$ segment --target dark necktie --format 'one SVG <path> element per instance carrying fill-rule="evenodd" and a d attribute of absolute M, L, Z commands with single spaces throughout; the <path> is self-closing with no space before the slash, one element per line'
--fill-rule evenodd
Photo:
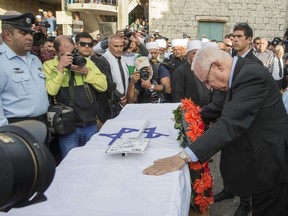
<path fill-rule="evenodd" d="M 126 85 L 124 72 L 121 62 L 121 57 L 116 58 L 118 59 L 118 63 L 121 75 L 123 85 L 124 89 L 124 95 L 126 90 Z"/>
<path fill-rule="evenodd" d="M 279 77 L 281 78 L 283 75 L 282 66 L 281 61 L 282 60 L 278 58 L 279 62 Z"/>

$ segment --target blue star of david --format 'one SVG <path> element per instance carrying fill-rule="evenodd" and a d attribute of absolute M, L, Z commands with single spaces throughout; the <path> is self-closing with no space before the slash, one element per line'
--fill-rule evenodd
<path fill-rule="evenodd" d="M 108 133 L 100 133 L 99 136 L 104 136 L 108 137 L 112 139 L 109 143 L 108 145 L 111 145 L 116 139 L 121 138 L 123 134 L 137 132 L 139 131 L 139 129 L 127 128 L 121 128 L 118 133 L 106 134 Z M 168 134 L 164 134 L 156 132 L 156 127 L 151 127 L 153 128 L 147 128 L 142 132 L 147 135 L 143 138 L 148 138 L 153 139 L 158 138 L 162 136 L 169 136 Z"/>

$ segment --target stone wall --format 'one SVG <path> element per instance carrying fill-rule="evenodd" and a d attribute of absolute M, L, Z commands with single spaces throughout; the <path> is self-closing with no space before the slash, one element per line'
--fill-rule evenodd
<path fill-rule="evenodd" d="M 38 10 L 41 9 L 48 11 L 49 10 L 53 11 L 55 17 L 56 13 L 56 10 L 61 10 L 61 8 L 59 5 L 58 7 L 54 5 L 41 2 L 34 0 L 0 0 L 0 13 L 1 15 L 5 13 L 6 11 L 11 10 L 17 11 L 21 13 L 25 13 L 30 12 L 36 15 L 39 13 Z M 0 26 L 1 28 L 1 24 L 0 22 Z"/>
<path fill-rule="evenodd" d="M 287 25 L 288 15 L 287 5 L 288 7 L 288 0 L 280 0 L 276 1 L 264 0 L 240 0 L 236 1 L 232 0 L 204 0 L 200 1 L 196 0 L 149 0 L 149 16 L 150 32 L 156 29 L 160 29 L 160 34 L 171 39 L 176 38 L 181 38 L 183 32 L 189 35 L 194 39 L 197 38 L 198 30 L 198 21 L 224 22 L 224 35 L 232 32 L 234 25 L 240 22 L 248 22 L 254 31 L 254 36 L 259 36 L 271 39 L 277 36 L 282 38 Z"/>

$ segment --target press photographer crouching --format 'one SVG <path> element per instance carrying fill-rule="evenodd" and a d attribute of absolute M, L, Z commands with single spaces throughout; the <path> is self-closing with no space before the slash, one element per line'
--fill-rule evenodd
<path fill-rule="evenodd" d="M 163 103 L 165 100 L 164 96 L 164 92 L 166 92 L 166 85 L 161 83 L 161 82 L 169 80 L 170 81 L 169 73 L 165 75 L 166 74 L 159 74 L 159 78 L 160 82 L 158 81 L 156 73 L 153 71 L 148 58 L 146 57 L 140 57 L 135 60 L 135 64 L 136 70 L 131 76 L 127 94 L 127 99 L 129 103 Z"/>
<path fill-rule="evenodd" d="M 46 199 L 44 193 L 51 183 L 55 173 L 55 162 L 51 154 L 44 144 L 47 131 L 45 124 L 38 121 L 28 120 L 0 127 L 0 212 L 2 211 L 6 212 L 15 207 L 23 207 L 38 202 L 45 201 Z"/>
<path fill-rule="evenodd" d="M 54 102 L 64 105 L 73 109 L 74 119 L 74 124 L 69 124 L 72 126 L 72 130 L 65 131 L 65 130 L 58 134 L 56 133 L 58 136 L 62 159 L 66 156 L 71 149 L 85 145 L 86 143 L 98 130 L 96 122 L 96 91 L 101 92 L 106 91 L 107 85 L 106 76 L 99 71 L 99 70 L 91 60 L 82 56 L 75 50 L 75 46 L 73 40 L 69 37 L 65 35 L 59 35 L 54 41 L 54 46 L 58 56 L 48 61 L 44 62 L 43 66 L 46 77 L 46 85 L 48 94 L 54 97 Z M 50 121 L 48 116 L 48 122 Z"/>

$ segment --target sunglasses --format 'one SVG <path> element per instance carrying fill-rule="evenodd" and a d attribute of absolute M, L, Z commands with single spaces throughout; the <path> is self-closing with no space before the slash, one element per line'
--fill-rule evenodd
<path fill-rule="evenodd" d="M 93 45 L 93 43 L 89 42 L 91 43 L 83 42 L 78 42 L 81 47 L 86 47 L 87 46 L 91 48 Z"/>

